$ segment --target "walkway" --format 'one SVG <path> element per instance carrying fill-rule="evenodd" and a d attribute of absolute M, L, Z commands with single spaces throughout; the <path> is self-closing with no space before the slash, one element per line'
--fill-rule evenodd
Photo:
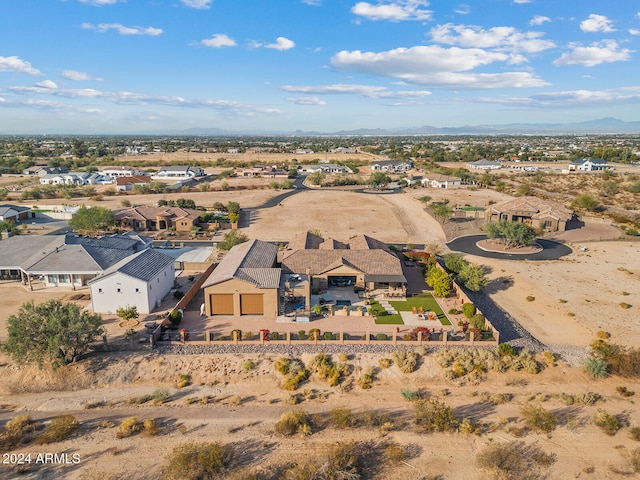
<path fill-rule="evenodd" d="M 572 253 L 572 249 L 566 245 L 546 239 L 538 239 L 537 243 L 544 248 L 541 252 L 526 254 L 513 254 L 497 252 L 491 252 L 483 250 L 477 246 L 477 242 L 486 239 L 486 235 L 482 234 L 480 235 L 472 235 L 459 237 L 446 244 L 450 250 L 461 252 L 477 256 L 490 258 L 512 260 L 533 260 L 537 261 L 546 260 L 556 260 L 568 254 Z"/>

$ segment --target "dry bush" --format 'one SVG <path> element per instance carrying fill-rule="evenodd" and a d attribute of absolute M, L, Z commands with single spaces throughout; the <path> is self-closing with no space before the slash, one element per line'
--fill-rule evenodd
<path fill-rule="evenodd" d="M 400 445 L 394 443 L 390 443 L 384 448 L 384 452 L 386 457 L 389 462 L 394 463 L 398 463 L 404 461 L 407 455 L 404 447 Z"/>
<path fill-rule="evenodd" d="M 396 350 L 392 355 L 395 363 L 398 367 L 403 373 L 412 373 L 415 369 L 417 365 L 418 359 L 418 354 L 415 352 L 404 350 Z"/>
<path fill-rule="evenodd" d="M 176 382 L 176 387 L 180 389 L 185 387 L 191 385 L 192 379 L 191 375 L 187 374 L 180 374 Z"/>
<path fill-rule="evenodd" d="M 381 358 L 378 363 L 380 368 L 384 369 L 389 368 L 390 368 L 392 364 L 392 360 L 388 358 L 384 357 L 386 358 Z"/>
<path fill-rule="evenodd" d="M 597 413 L 592 417 L 592 423 L 602 429 L 604 433 L 610 436 L 615 435 L 621 426 L 618 418 L 614 415 L 609 415 L 606 411 L 602 409 L 598 409 Z"/>
<path fill-rule="evenodd" d="M 280 420 L 275 424 L 274 429 L 275 433 L 282 436 L 292 436 L 296 434 L 300 434 L 304 436 L 309 435 L 312 433 L 309 415 L 307 412 L 301 409 L 294 409 L 281 415 Z"/>
<path fill-rule="evenodd" d="M 116 438 L 120 439 L 128 437 L 135 435 L 141 431 L 142 427 L 142 423 L 138 421 L 137 417 L 128 417 L 121 422 L 116 431 Z"/>
<path fill-rule="evenodd" d="M 414 403 L 414 410 L 416 418 L 415 422 L 418 430 L 425 433 L 442 432 L 453 432 L 457 430 L 459 421 L 455 416 L 451 408 L 436 399 L 430 398 L 418 400 Z"/>
<path fill-rule="evenodd" d="M 192 442 L 175 447 L 169 456 L 162 470 L 162 478 L 166 480 L 214 480 L 227 478 L 227 474 L 236 463 L 236 453 L 231 446 L 219 443 L 196 443 Z"/>
<path fill-rule="evenodd" d="M 329 413 L 329 421 L 331 425 L 335 428 L 345 429 L 354 427 L 357 423 L 355 418 L 350 409 L 344 408 L 333 408 Z"/>
<path fill-rule="evenodd" d="M 33 434 L 39 426 L 29 415 L 18 415 L 6 423 L 4 431 L 0 435 L 0 452 L 5 452 L 30 441 Z"/>
<path fill-rule="evenodd" d="M 528 403 L 521 407 L 521 414 L 523 415 L 525 423 L 530 429 L 542 433 L 550 433 L 557 427 L 558 421 L 556 415 L 539 405 Z"/>
<path fill-rule="evenodd" d="M 160 427 L 158 423 L 155 419 L 145 419 L 142 425 L 141 435 L 148 436 L 157 436 L 160 432 Z"/>
<path fill-rule="evenodd" d="M 639 427 L 635 426 L 637 427 L 632 427 L 629 432 L 632 439 L 636 441 L 640 441 L 640 427 Z"/>
<path fill-rule="evenodd" d="M 491 443 L 476 455 L 476 465 L 487 474 L 487 478 L 495 480 L 536 480 L 546 478 L 545 470 L 555 462 L 555 455 L 545 453 L 536 444 L 528 445 L 521 441 L 516 441 L 507 443 Z"/>
<path fill-rule="evenodd" d="M 63 441 L 64 440 L 72 436 L 74 432 L 78 429 L 79 423 L 73 415 L 61 415 L 53 418 L 43 433 L 36 438 L 35 442 L 39 444 L 45 444 Z"/>

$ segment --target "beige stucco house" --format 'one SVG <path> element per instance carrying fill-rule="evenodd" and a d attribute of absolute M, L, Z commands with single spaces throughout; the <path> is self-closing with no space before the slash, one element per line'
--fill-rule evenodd
<path fill-rule="evenodd" d="M 548 231 L 562 231 L 566 230 L 567 225 L 573 216 L 573 212 L 559 203 L 531 196 L 515 198 L 488 206 L 485 210 L 485 220 L 488 222 L 498 222 L 502 220 L 523 222 L 537 229 L 542 229 Z"/>

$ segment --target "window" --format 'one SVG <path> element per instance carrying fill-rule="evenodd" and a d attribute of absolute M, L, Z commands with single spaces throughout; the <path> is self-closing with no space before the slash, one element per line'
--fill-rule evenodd
<path fill-rule="evenodd" d="M 98 293 L 103 293 L 103 292 L 102 288 L 98 288 Z"/>
<path fill-rule="evenodd" d="M 122 293 L 120 288 L 117 288 L 117 293 Z"/>
<path fill-rule="evenodd" d="M 135 288 L 135 292 L 138 293 L 140 292 L 139 288 Z"/>

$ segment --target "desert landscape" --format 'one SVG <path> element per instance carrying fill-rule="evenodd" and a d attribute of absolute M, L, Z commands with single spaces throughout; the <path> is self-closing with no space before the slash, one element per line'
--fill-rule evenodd
<path fill-rule="evenodd" d="M 0 419 L 6 421 L 28 414 L 31 424 L 22 444 L 9 449 L 13 454 L 63 453 L 80 455 L 77 463 L 57 465 L 3 465 L 0 478 L 81 479 L 160 478 L 175 448 L 187 442 L 220 442 L 233 447 L 237 457 L 223 478 L 289 479 L 302 458 L 321 464 L 337 442 L 366 451 L 362 478 L 417 479 L 487 478 L 498 473 L 481 462 L 482 453 L 496 445 L 515 450 L 539 449 L 537 455 L 548 459 L 540 465 L 529 464 L 531 478 L 623 478 L 633 471 L 638 454 L 635 433 L 640 417 L 631 394 L 637 382 L 615 376 L 594 381 L 580 365 L 598 331 L 609 331 L 612 342 L 631 347 L 640 346 L 636 298 L 640 298 L 640 246 L 637 242 L 616 240 L 618 230 L 606 223 L 553 236 L 573 248 L 570 254 L 554 261 L 512 260 L 465 256 L 486 269 L 489 281 L 484 293 L 546 346 L 547 353 L 538 352 L 534 360 L 538 374 L 512 368 L 501 374 L 483 366 L 457 378 L 441 365 L 439 350 L 420 351 L 416 371 L 404 374 L 393 359 L 393 349 L 366 349 L 340 352 L 327 348 L 333 363 L 344 365 L 340 383 L 332 387 L 316 373 L 293 391 L 282 388 L 283 377 L 274 366 L 280 358 L 298 359 L 309 366 L 320 351 L 267 347 L 258 353 L 250 347 L 203 355 L 187 347 L 164 347 L 149 352 L 96 354 L 54 372 L 34 366 L 20 366 L 4 356 L 0 365 L 4 380 L 0 394 Z M 199 206 L 237 200 L 245 211 L 247 227 L 240 230 L 250 238 L 286 242 L 296 233 L 312 230 L 341 241 L 362 233 L 396 245 L 437 245 L 443 254 L 452 236 L 478 232 L 476 225 L 448 220 L 443 226 L 429 212 L 422 197 L 479 207 L 511 197 L 491 189 L 409 189 L 402 193 L 375 193 L 337 188 L 309 188 L 294 193 L 268 209 L 261 206 L 283 192 L 267 189 L 265 180 L 228 179 L 231 190 L 75 199 L 73 203 L 119 208 L 124 197 L 136 205 L 155 205 L 159 199 L 192 198 Z M 41 289 L 28 293 L 22 286 L 2 283 L 2 327 L 24 301 L 57 298 L 89 305 L 84 291 Z M 451 408 L 458 422 L 455 431 L 423 433 L 416 416 L 421 401 L 437 401 Z M 54 418 L 70 414 L 80 423 L 70 439 L 46 445 L 32 442 Z M 281 415 L 299 408 L 309 415 L 311 434 L 283 436 L 276 433 Z M 558 426 L 546 433 L 527 425 L 526 410 L 531 404 L 552 414 Z M 113 315 L 104 317 L 109 337 L 119 337 L 129 326 Z M 615 417 L 620 430 L 607 435 L 596 425 L 602 412 Z M 137 426 L 132 435 L 119 439 L 119 425 L 134 416 Z M 347 426 L 334 418 L 348 413 Z M 362 387 L 362 376 L 368 375 L 369 385 Z M 196 313 L 198 304 L 187 307 Z M 143 317 L 135 328 L 142 329 Z M 144 422 L 154 427 L 145 431 Z"/>

